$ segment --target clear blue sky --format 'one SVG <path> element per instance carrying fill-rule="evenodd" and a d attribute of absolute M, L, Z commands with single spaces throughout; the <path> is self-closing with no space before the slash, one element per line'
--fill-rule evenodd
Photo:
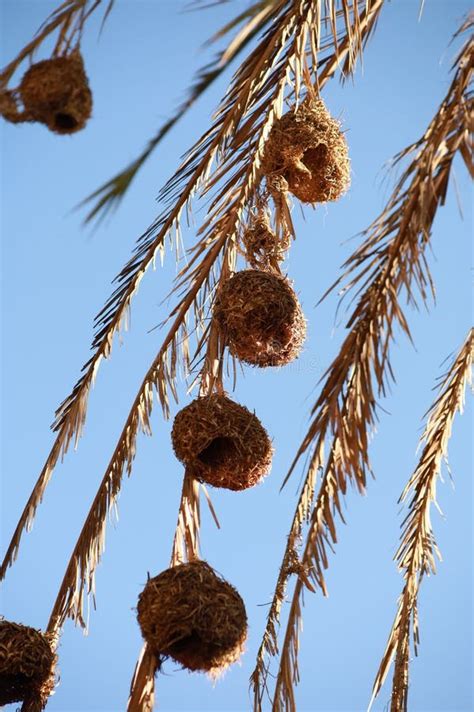
<path fill-rule="evenodd" d="M 236 12 L 237 1 L 202 13 L 180 14 L 184 1 L 137 2 L 118 0 L 100 39 L 95 19 L 88 28 L 83 49 L 94 94 L 94 115 L 86 130 L 71 138 L 55 136 L 37 125 L 2 125 L 2 555 L 27 497 L 54 440 L 49 428 L 56 406 L 71 389 L 88 354 L 93 317 L 110 293 L 110 281 L 129 256 L 134 240 L 152 221 L 159 210 L 153 198 L 179 162 L 179 157 L 205 128 L 226 84 L 221 80 L 176 128 L 137 179 L 119 212 L 94 234 L 81 229 L 81 214 L 70 209 L 135 155 L 183 95 L 194 71 L 211 56 L 199 49 L 205 39 Z M 280 483 L 306 428 L 319 377 L 337 351 L 344 336 L 343 324 L 334 329 L 336 296 L 313 308 L 356 242 L 346 242 L 378 215 L 389 190 L 381 167 L 395 153 L 420 136 L 447 89 L 454 49 L 446 46 L 470 2 L 426 0 L 422 22 L 417 22 L 418 2 L 402 0 L 388 4 L 365 54 L 364 71 L 343 88 L 334 80 L 324 92 L 330 110 L 345 121 L 352 159 L 352 189 L 339 204 L 295 214 L 297 238 L 287 265 L 309 320 L 309 337 L 302 359 L 283 370 L 243 370 L 234 397 L 256 411 L 274 439 L 276 452 L 272 474 L 262 486 L 245 493 L 213 492 L 213 500 L 223 527 L 218 532 L 205 511 L 202 542 L 206 559 L 241 591 L 246 603 L 250 624 L 249 646 L 240 666 L 234 666 L 214 688 L 205 676 L 186 674 L 168 661 L 157 683 L 158 708 L 165 712 L 243 712 L 251 707 L 248 684 L 294 507 L 299 474 L 280 495 Z M 365 708 L 403 583 L 392 560 L 402 519 L 396 501 L 414 467 L 422 416 L 433 399 L 432 387 L 446 356 L 460 345 L 469 326 L 471 199 L 464 167 L 457 162 L 455 176 L 465 220 L 459 215 L 453 181 L 447 204 L 436 217 L 431 265 L 439 299 L 430 312 L 408 313 L 417 349 L 400 336 L 392 354 L 397 383 L 386 401 L 371 451 L 375 477 L 365 498 L 349 491 L 345 525 L 339 525 L 339 543 L 328 572 L 329 598 L 306 595 L 297 700 L 300 712 L 359 712 Z M 60 644 L 61 684 L 48 709 L 64 712 L 117 712 L 125 708 L 130 678 L 142 643 L 133 609 L 148 572 L 155 574 L 168 566 L 183 470 L 172 454 L 169 429 L 157 405 L 153 416 L 154 437 L 140 437 L 132 478 L 123 483 L 118 526 L 109 526 L 106 552 L 97 573 L 97 611 L 91 610 L 89 636 L 67 623 Z M 148 274 L 134 303 L 131 331 L 116 348 L 111 361 L 103 364 L 90 402 L 89 419 L 79 448 L 56 470 L 31 534 L 25 536 L 18 560 L 2 589 L 1 612 L 9 619 L 44 628 L 71 550 L 141 379 L 161 341 L 161 332 L 148 330 L 162 320 L 175 267 L 170 256 L 164 268 Z M 421 656 L 412 663 L 411 712 L 467 712 L 472 709 L 472 490 L 470 450 L 470 403 L 463 418 L 457 418 L 449 451 L 455 490 L 448 479 L 438 490 L 444 517 L 432 514 L 443 561 L 437 576 L 424 581 L 420 600 Z M 29 38 L 56 3 L 2 0 L 2 64 L 9 60 Z M 390 695 L 386 686 L 375 708 L 382 712 Z"/>

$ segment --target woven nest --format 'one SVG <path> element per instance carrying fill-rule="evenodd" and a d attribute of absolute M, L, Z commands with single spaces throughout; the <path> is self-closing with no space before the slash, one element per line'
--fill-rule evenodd
<path fill-rule="evenodd" d="M 19 88 L 19 94 L 23 103 L 26 115 L 32 120 L 46 124 L 50 130 L 60 134 L 71 134 L 80 130 L 84 127 L 91 114 L 92 108 L 92 97 L 82 59 L 78 52 L 66 57 L 58 57 L 42 61 L 32 65 L 24 75 Z"/>
<path fill-rule="evenodd" d="M 0 706 L 15 702 L 27 701 L 32 698 L 40 698 L 44 704 L 55 686 L 55 675 L 54 671 L 56 659 L 50 640 L 48 636 L 33 628 L 9 622 L 4 620 L 0 620 Z"/>
<path fill-rule="evenodd" d="M 336 200 L 347 191 L 350 184 L 350 163 L 346 139 L 340 128 L 340 123 L 331 117 L 322 100 L 308 99 L 295 111 L 290 111 L 277 121 L 272 129 L 266 145 L 262 163 L 262 171 L 269 179 L 270 188 L 279 182 L 304 203 L 317 203 Z"/>
<path fill-rule="evenodd" d="M 270 471 L 272 458 L 272 446 L 268 434 L 257 417 L 246 408 L 223 395 L 214 395 L 196 399 L 178 413 L 175 418 L 171 434 L 173 447 L 178 459 L 186 465 L 188 470 L 196 479 L 214 486 L 236 491 L 246 489 L 257 484 Z"/>
<path fill-rule="evenodd" d="M 237 661 L 242 653 L 247 634 L 247 617 L 243 601 L 234 587 L 217 575 L 207 563 L 199 561 L 179 565 L 168 569 L 148 581 L 138 600 L 137 617 L 144 638 L 157 656 L 169 656 L 186 668 L 192 671 L 204 671 L 217 675 L 229 665 Z"/>
<path fill-rule="evenodd" d="M 289 235 L 285 236 L 281 240 L 271 229 L 267 215 L 257 215 L 246 228 L 242 236 L 242 241 L 244 245 L 246 258 L 252 268 L 270 269 L 274 269 L 278 270 L 278 264 L 284 260 L 286 251 L 290 248 L 290 239 Z"/>
<path fill-rule="evenodd" d="M 244 270 L 237 273 L 226 282 L 217 297 L 214 309 L 214 315 L 227 341 L 231 353 L 244 362 L 262 367 L 285 365 L 295 359 L 300 353 L 306 334 L 306 321 L 295 293 L 287 279 L 282 276 L 254 270 Z"/>

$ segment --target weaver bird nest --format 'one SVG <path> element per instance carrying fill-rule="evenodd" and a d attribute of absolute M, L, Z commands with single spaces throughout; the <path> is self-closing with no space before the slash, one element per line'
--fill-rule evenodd
<path fill-rule="evenodd" d="M 268 180 L 270 187 L 278 189 L 286 188 L 301 201 L 307 203 L 318 203 L 336 200 L 345 193 L 350 184 L 350 163 L 347 143 L 338 121 L 331 117 L 322 100 L 306 99 L 296 110 L 288 112 L 275 123 L 269 136 L 262 162 L 262 169 Z"/>
<path fill-rule="evenodd" d="M 244 602 L 234 587 L 217 575 L 206 562 L 197 561 L 191 563 L 181 564 L 168 569 L 148 581 L 138 600 L 137 617 L 144 638 L 156 656 L 169 656 L 186 668 L 192 671 L 205 671 L 216 675 L 238 659 L 242 653 L 247 633 L 247 619 Z"/>
<path fill-rule="evenodd" d="M 81 56 L 76 52 L 68 56 L 56 57 L 33 64 L 26 72 L 21 81 L 18 92 L 24 107 L 25 115 L 25 120 L 36 121 L 43 123 L 51 130 L 60 134 L 71 134 L 83 128 L 91 114 L 92 108 L 92 97 Z"/>
<path fill-rule="evenodd" d="M 295 293 L 287 279 L 282 276 L 256 270 L 245 270 L 236 273 L 225 283 L 217 297 L 214 309 L 214 315 L 232 354 L 244 362 L 262 367 L 285 365 L 295 359 L 300 353 L 306 334 L 306 321 Z"/>
<path fill-rule="evenodd" d="M 56 659 L 51 642 L 48 636 L 33 628 L 0 619 L 0 706 L 15 702 L 28 701 L 33 698 L 39 698 L 44 704 L 54 688 L 55 682 L 54 670 Z"/>
<path fill-rule="evenodd" d="M 236 491 L 246 489 L 257 484 L 270 471 L 272 458 L 272 446 L 268 434 L 257 417 L 246 408 L 223 395 L 214 394 L 196 399 L 178 413 L 175 418 L 171 434 L 173 447 L 177 458 L 186 465 L 188 472 L 198 480 L 214 486 Z"/>
<path fill-rule="evenodd" d="M 264 214 L 260 214 L 255 217 L 247 227 L 242 236 L 242 241 L 245 248 L 245 255 L 251 267 L 269 270 L 273 269 L 278 270 L 280 262 L 284 260 L 286 251 L 290 248 L 290 236 L 286 234 L 283 238 L 279 238 L 272 230 L 269 223 L 268 216 Z"/>

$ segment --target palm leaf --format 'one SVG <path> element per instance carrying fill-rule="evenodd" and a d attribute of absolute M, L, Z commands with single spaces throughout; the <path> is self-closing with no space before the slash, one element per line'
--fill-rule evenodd
<path fill-rule="evenodd" d="M 408 323 L 400 304 L 402 293 L 409 304 L 415 305 L 420 296 L 424 303 L 434 290 L 425 254 L 438 206 L 444 204 L 454 156 L 472 152 L 470 131 L 473 105 L 470 83 L 473 65 L 474 41 L 470 37 L 457 57 L 454 78 L 446 96 L 422 138 L 399 154 L 396 163 L 410 154 L 414 157 L 397 184 L 383 212 L 365 232 L 365 240 L 344 265 L 346 271 L 337 284 L 345 279 L 344 291 L 352 291 L 357 301 L 347 325 L 349 331 L 338 354 L 324 376 L 322 390 L 312 411 L 312 421 L 290 469 L 290 474 L 303 454 L 311 450 L 310 464 L 297 504 L 255 668 L 251 679 L 254 691 L 254 710 L 261 710 L 270 672 L 271 657 L 278 655 L 278 624 L 289 578 L 293 573 L 297 576 L 281 651 L 273 699 L 273 710 L 295 710 L 294 686 L 298 681 L 297 651 L 301 614 L 301 598 L 304 588 L 325 590 L 324 571 L 328 564 L 327 548 L 336 543 L 336 514 L 342 519 L 341 500 L 352 481 L 360 492 L 365 492 L 367 473 L 370 469 L 367 443 L 376 418 L 377 397 L 383 396 L 393 375 L 390 363 L 390 349 L 396 326 L 411 339 Z M 299 543 L 306 521 L 308 525 L 303 551 L 299 557 Z M 323 472 L 320 488 L 315 499 L 316 474 Z M 324 456 L 325 445 L 329 453 L 326 463 Z"/>
<path fill-rule="evenodd" d="M 436 487 L 443 459 L 447 458 L 447 449 L 456 412 L 462 413 L 466 387 L 472 380 L 472 367 L 474 344 L 474 332 L 472 328 L 449 370 L 441 380 L 438 396 L 429 411 L 426 427 L 420 441 L 424 446 L 417 466 L 398 502 L 404 503 L 411 497 L 403 524 L 401 543 L 395 556 L 399 569 L 403 572 L 405 584 L 399 600 L 397 612 L 374 684 L 369 710 L 382 687 L 391 665 L 395 659 L 391 699 L 391 712 L 405 712 L 408 708 L 408 693 L 410 650 L 410 638 L 412 633 L 414 650 L 417 655 L 419 638 L 417 609 L 418 593 L 424 576 L 436 572 L 435 558 L 440 556 L 433 533 L 430 518 L 431 503 L 436 503 Z"/>
<path fill-rule="evenodd" d="M 165 122 L 148 142 L 144 150 L 122 170 L 84 199 L 78 207 L 92 204 L 92 207 L 86 215 L 85 224 L 97 218 L 101 220 L 112 210 L 116 209 L 139 171 L 167 134 L 200 97 L 227 69 L 233 60 L 271 20 L 271 16 L 279 0 L 260 0 L 228 23 L 215 34 L 207 43 L 217 41 L 236 28 L 241 22 L 247 21 L 225 49 L 218 54 L 214 61 L 200 69 L 190 87 L 186 98 L 178 107 L 172 117 Z"/>
<path fill-rule="evenodd" d="M 293 61 L 303 52 L 312 62 L 312 71 L 316 81 L 317 69 L 322 66 L 318 84 L 323 85 L 352 52 L 354 43 L 362 50 L 361 34 L 353 29 L 361 24 L 359 18 L 347 26 L 347 18 L 353 14 L 371 18 L 364 26 L 370 27 L 382 4 L 382 0 L 376 0 L 367 15 L 364 2 L 354 7 L 346 0 L 340 0 L 342 8 L 351 6 L 351 12 L 336 11 L 336 17 L 346 29 L 346 40 L 340 44 L 333 30 L 323 40 L 320 36 L 322 2 L 317 0 L 292 1 L 280 0 L 273 22 L 260 43 L 239 68 L 217 112 L 213 125 L 189 151 L 179 169 L 160 192 L 166 208 L 139 240 L 132 257 L 117 276 L 115 290 L 95 319 L 96 331 L 92 346 L 93 354 L 82 370 L 82 374 L 70 394 L 59 407 L 53 427 L 57 436 L 15 531 L 0 570 L 1 580 L 17 555 L 22 532 L 31 525 L 54 468 L 73 441 L 77 444 L 85 421 L 88 396 L 102 359 L 110 356 L 114 335 L 126 324 L 132 299 L 145 272 L 164 248 L 166 237 L 178 232 L 181 215 L 198 189 L 203 196 L 214 190 L 207 219 L 201 230 L 188 265 L 178 277 L 177 289 L 184 289 L 185 295 L 173 312 L 174 325 L 160 353 L 164 363 L 171 363 L 170 378 L 162 370 L 155 386 L 166 412 L 169 386 L 175 394 L 174 376 L 178 354 L 178 334 L 182 335 L 184 366 L 188 357 L 188 317 L 190 310 L 198 320 L 194 330 L 199 330 L 208 300 L 216 284 L 212 276 L 217 262 L 232 264 L 235 257 L 235 242 L 240 226 L 253 206 L 260 179 L 259 166 L 264 145 L 275 119 L 281 115 L 285 96 L 290 93 L 297 100 L 307 77 L 292 74 L 292 66 L 303 72 L 304 62 Z M 147 380 L 145 388 L 150 389 L 152 382 Z"/>

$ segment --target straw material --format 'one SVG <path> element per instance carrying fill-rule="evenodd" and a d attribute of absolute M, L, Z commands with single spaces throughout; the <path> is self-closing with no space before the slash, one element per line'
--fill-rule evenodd
<path fill-rule="evenodd" d="M 30 118 L 26 113 L 19 110 L 17 100 L 16 93 L 13 91 L 4 89 L 0 91 L 0 114 L 3 118 L 12 123 L 19 123 L 30 120 Z"/>
<path fill-rule="evenodd" d="M 82 59 L 78 52 L 66 57 L 57 57 L 39 62 L 31 66 L 24 75 L 19 88 L 19 93 L 27 114 L 34 120 L 46 124 L 50 130 L 60 134 L 71 134 L 80 130 L 84 127 L 92 112 L 92 97 Z"/>
<path fill-rule="evenodd" d="M 0 619 L 0 706 L 15 702 L 29 701 L 32 697 L 39 698 L 45 704 L 55 685 L 55 677 L 54 668 L 56 660 L 49 637 L 33 628 L 10 622 Z"/>
<path fill-rule="evenodd" d="M 287 279 L 281 276 L 255 270 L 246 270 L 237 273 L 226 282 L 216 300 L 214 315 L 227 341 L 231 353 L 242 361 L 262 367 L 285 365 L 295 359 L 300 353 L 306 334 L 306 321 L 295 293 Z"/>
<path fill-rule="evenodd" d="M 270 471 L 272 458 L 272 446 L 269 436 L 257 417 L 246 408 L 223 395 L 213 395 L 196 399 L 178 413 L 175 418 L 171 436 L 176 457 L 186 465 L 189 472 L 197 479 L 211 485 L 236 491 L 249 488 L 257 484 Z"/>
<path fill-rule="evenodd" d="M 273 231 L 270 226 L 269 220 L 267 214 L 258 214 L 246 228 L 242 236 L 242 241 L 245 248 L 245 256 L 251 267 L 256 269 L 271 270 L 279 271 L 279 263 L 285 259 L 285 254 L 290 246 L 290 235 L 285 235 L 283 239 L 279 238 Z"/>
<path fill-rule="evenodd" d="M 266 146 L 262 164 L 263 171 L 270 179 L 269 185 L 275 186 L 275 176 L 281 176 L 288 185 L 288 190 L 304 203 L 318 203 L 336 200 L 347 191 L 350 184 L 350 164 L 346 139 L 340 129 L 340 123 L 331 117 L 322 100 L 306 99 L 296 110 L 288 112 L 273 127 Z"/>
<path fill-rule="evenodd" d="M 216 574 L 206 562 L 197 561 L 171 567 L 148 581 L 138 600 L 137 617 L 144 638 L 157 656 L 169 656 L 190 671 L 205 671 L 215 676 L 239 659 L 243 651 L 247 633 L 247 618 L 244 603 L 236 589 Z"/>

